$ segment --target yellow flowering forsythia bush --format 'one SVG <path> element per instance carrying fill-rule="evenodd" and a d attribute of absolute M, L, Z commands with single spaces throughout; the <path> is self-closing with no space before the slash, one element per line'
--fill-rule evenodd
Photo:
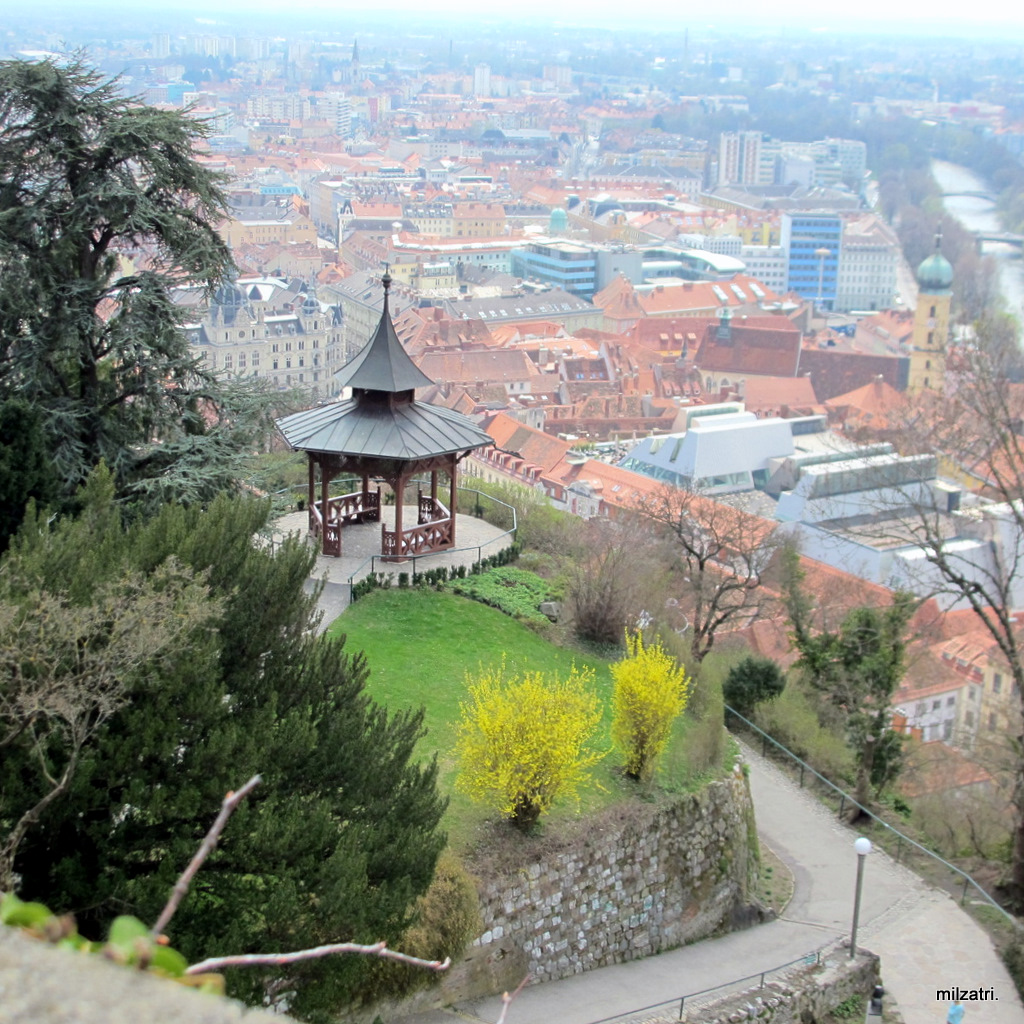
<path fill-rule="evenodd" d="M 489 803 L 521 830 L 528 832 L 559 797 L 571 797 L 589 777 L 589 768 L 604 755 L 588 745 L 602 716 L 600 700 L 591 689 L 593 670 L 573 668 L 565 680 L 538 672 L 507 675 L 504 660 L 499 668 L 481 669 L 478 678 L 467 677 L 469 700 L 461 705 L 462 715 L 458 729 L 457 754 L 461 765 L 456 786 L 476 800 Z"/>
<path fill-rule="evenodd" d="M 641 781 L 648 781 L 653 775 L 657 761 L 667 745 L 673 722 L 685 708 L 689 697 L 690 679 L 686 677 L 684 667 L 662 648 L 660 642 L 645 647 L 640 632 L 626 636 L 627 655 L 611 667 L 614 684 L 612 736 L 615 744 L 624 755 L 626 775 Z"/>

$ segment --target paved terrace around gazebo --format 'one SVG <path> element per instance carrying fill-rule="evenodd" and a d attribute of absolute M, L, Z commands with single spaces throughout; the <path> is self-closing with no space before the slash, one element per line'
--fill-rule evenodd
<path fill-rule="evenodd" d="M 514 542 L 514 535 L 471 515 L 456 514 L 458 547 L 412 557 L 401 563 L 383 561 L 381 554 L 381 522 L 347 525 L 344 531 L 341 557 L 319 555 L 310 582 L 326 580 L 319 604 L 323 613 L 322 632 L 350 603 L 350 583 L 357 582 L 372 572 L 389 574 L 396 580 L 400 572 L 411 574 L 441 567 L 464 566 L 468 569 L 477 561 L 497 553 Z M 307 511 L 289 513 L 275 521 L 272 530 L 272 539 L 279 542 L 290 534 L 298 534 L 316 544 L 309 533 Z M 395 527 L 395 509 L 393 505 L 384 505 L 381 515 L 383 524 L 391 531 Z M 403 510 L 407 522 L 415 522 L 416 507 L 406 505 Z"/>

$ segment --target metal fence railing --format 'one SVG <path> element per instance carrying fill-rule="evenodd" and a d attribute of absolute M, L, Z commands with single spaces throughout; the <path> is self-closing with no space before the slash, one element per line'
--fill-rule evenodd
<path fill-rule="evenodd" d="M 833 941 L 799 958 L 775 967 L 706 989 L 590 1022 L 590 1024 L 637 1024 L 667 1020 L 686 1021 L 688 1011 L 692 1013 L 730 996 L 756 992 L 775 982 L 780 982 L 822 965 L 828 953 L 836 949 L 840 940 Z"/>
<path fill-rule="evenodd" d="M 726 704 L 727 716 L 732 716 L 760 739 L 762 757 L 773 753 L 791 761 L 798 773 L 801 788 L 813 786 L 818 788 L 840 818 L 850 809 L 856 808 L 860 813 L 871 820 L 881 833 L 870 838 L 898 862 L 914 869 L 921 858 L 928 858 L 952 874 L 953 882 L 952 889 L 960 889 L 960 905 L 966 904 L 969 892 L 975 901 L 991 907 L 999 916 L 1017 930 L 1024 930 L 1024 923 L 1008 912 L 984 890 L 980 884 L 967 873 L 895 827 L 861 804 L 853 797 L 737 711 Z"/>

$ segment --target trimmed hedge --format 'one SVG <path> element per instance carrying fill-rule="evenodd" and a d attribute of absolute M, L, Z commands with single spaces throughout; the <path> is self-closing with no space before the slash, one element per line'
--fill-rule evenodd
<path fill-rule="evenodd" d="M 473 599 L 498 609 L 510 616 L 528 622 L 546 625 L 548 618 L 538 610 L 540 603 L 552 598 L 551 589 L 545 580 L 533 573 L 512 567 L 498 567 L 448 585 L 453 592 Z"/>
<path fill-rule="evenodd" d="M 473 563 L 471 569 L 467 570 L 465 566 L 440 567 L 422 572 L 399 572 L 397 578 L 397 585 L 403 588 L 411 585 L 418 588 L 431 587 L 437 588 L 453 580 L 460 580 L 472 574 L 480 574 L 494 568 L 512 563 L 519 557 L 521 546 L 515 543 L 480 561 Z M 386 589 L 392 586 L 395 578 L 391 573 L 380 572 L 370 574 L 352 586 L 351 601 L 354 602 L 376 589 Z"/>

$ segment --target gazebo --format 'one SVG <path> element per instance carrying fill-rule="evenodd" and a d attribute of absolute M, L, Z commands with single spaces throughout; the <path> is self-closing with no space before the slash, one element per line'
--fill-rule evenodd
<path fill-rule="evenodd" d="M 381 481 L 389 485 L 395 494 L 395 528 L 390 532 L 382 522 L 381 556 L 390 561 L 402 561 L 411 556 L 455 547 L 458 462 L 471 451 L 494 443 L 491 437 L 461 413 L 414 400 L 414 389 L 434 383 L 415 366 L 396 334 L 387 303 L 391 277 L 385 271 L 383 313 L 371 341 L 337 375 L 338 384 L 352 388 L 350 399 L 286 416 L 276 423 L 292 449 L 306 452 L 308 463 L 308 512 L 310 532 L 320 541 L 324 555 L 342 555 L 342 528 L 348 524 L 381 521 Z M 403 493 L 411 478 L 430 473 L 430 495 L 419 492 L 417 525 L 403 527 Z M 343 473 L 361 479 L 361 490 L 330 498 L 330 482 Z M 449 489 L 447 506 L 437 497 L 440 473 L 447 475 Z M 317 473 L 321 498 L 317 501 Z M 371 491 L 371 479 L 379 484 Z"/>

